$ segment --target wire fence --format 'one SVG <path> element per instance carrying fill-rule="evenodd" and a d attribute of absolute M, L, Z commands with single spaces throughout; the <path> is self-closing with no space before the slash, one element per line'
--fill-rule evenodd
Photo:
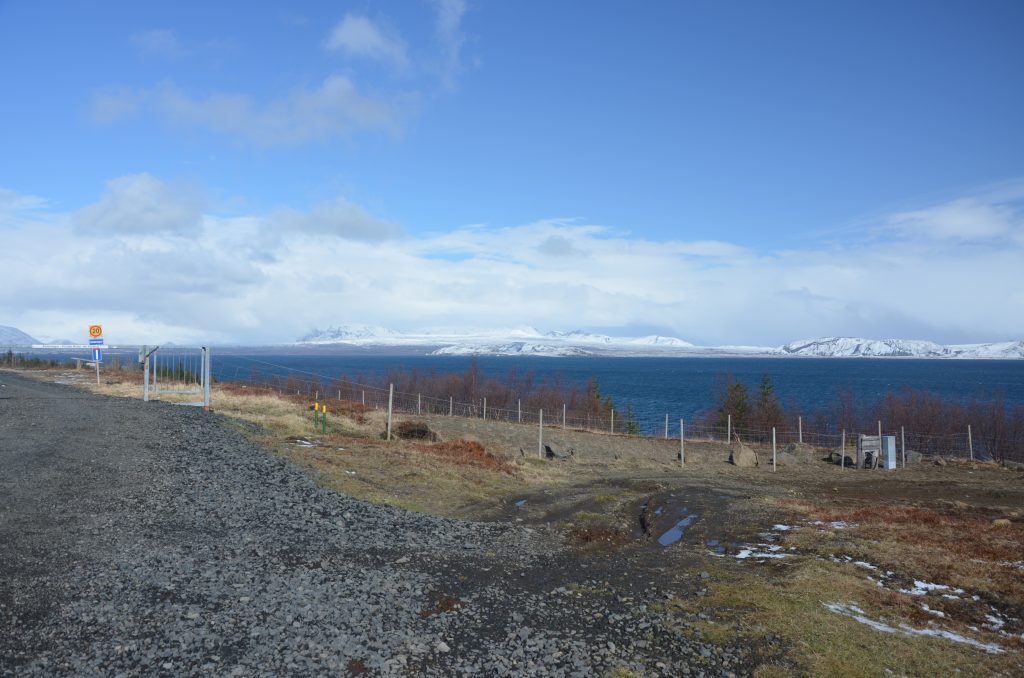
<path fill-rule="evenodd" d="M 387 410 L 390 396 L 392 411 L 406 414 L 455 416 L 499 422 L 550 427 L 612 435 L 679 439 L 680 426 L 685 427 L 685 440 L 697 442 L 728 442 L 737 438 L 750 444 L 771 445 L 772 427 L 733 426 L 707 422 L 706 418 L 688 422 L 666 414 L 666 424 L 656 430 L 644 430 L 625 413 L 612 410 L 606 413 L 572 411 L 567 404 L 549 409 L 531 409 L 523 407 L 521 398 L 511 408 L 507 402 L 497 405 L 482 398 L 467 401 L 388 389 L 361 381 L 292 368 L 256 359 L 242 358 L 255 365 L 247 369 L 241 366 L 217 371 L 218 378 L 224 381 L 238 382 L 286 395 L 304 396 L 314 400 L 336 400 L 358 403 L 370 410 Z M 905 430 L 897 425 L 887 424 L 882 426 L 881 434 L 895 436 L 898 450 L 930 457 L 945 457 L 1024 462 L 1024 436 L 1007 440 L 988 440 L 979 430 L 950 433 L 926 433 Z M 848 449 L 855 447 L 858 435 L 879 435 L 879 426 L 844 429 L 833 427 L 813 427 L 799 417 L 796 422 L 774 429 L 776 444 L 780 450 L 792 444 L 835 450 L 845 444 Z M 263 374 L 254 366 L 261 365 L 281 371 L 274 374 Z"/>

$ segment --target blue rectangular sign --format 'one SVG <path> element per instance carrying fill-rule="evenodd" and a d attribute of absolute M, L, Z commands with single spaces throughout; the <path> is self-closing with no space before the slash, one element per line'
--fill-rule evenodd
<path fill-rule="evenodd" d="M 94 346 L 99 345 L 103 345 L 104 343 L 104 339 L 102 338 L 90 338 L 89 340 L 89 344 Z"/>
<path fill-rule="evenodd" d="M 100 349 L 96 349 L 94 348 L 92 352 L 93 354 L 93 360 L 98 362 L 102 361 L 102 350 Z"/>

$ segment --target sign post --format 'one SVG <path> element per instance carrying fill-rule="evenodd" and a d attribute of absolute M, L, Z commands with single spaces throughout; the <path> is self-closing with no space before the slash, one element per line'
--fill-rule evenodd
<path fill-rule="evenodd" d="M 100 386 L 100 363 L 102 359 L 102 351 L 98 346 L 104 345 L 103 334 L 103 330 L 102 325 L 98 324 L 89 325 L 89 343 L 92 347 L 93 359 L 96 370 L 96 383 Z"/>

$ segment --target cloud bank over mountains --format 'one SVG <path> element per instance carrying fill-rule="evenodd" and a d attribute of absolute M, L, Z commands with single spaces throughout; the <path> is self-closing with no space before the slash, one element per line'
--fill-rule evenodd
<path fill-rule="evenodd" d="M 842 244 L 810 243 L 803 249 L 759 251 L 737 243 L 709 240 L 656 240 L 632 235 L 625 227 L 591 224 L 582 219 L 547 219 L 519 225 L 465 225 L 422 236 L 343 197 L 301 208 L 283 206 L 263 213 L 241 213 L 220 207 L 200 188 L 143 173 L 112 178 L 92 203 L 63 213 L 49 209 L 47 199 L 0 188 L 0 321 L 37 335 L 70 336 L 90 322 L 103 321 L 118 341 L 289 342 L 307 328 L 341 322 L 371 323 L 401 329 L 439 326 L 481 328 L 526 324 L 544 328 L 621 328 L 624 336 L 637 327 L 657 327 L 703 345 L 750 344 L 777 346 L 797 336 L 866 336 L 918 338 L 947 343 L 1017 339 L 1024 336 L 1024 229 L 1019 191 L 985 192 L 882 217 Z"/>

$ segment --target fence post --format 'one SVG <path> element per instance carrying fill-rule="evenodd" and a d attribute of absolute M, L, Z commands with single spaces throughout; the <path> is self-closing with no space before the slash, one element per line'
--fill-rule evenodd
<path fill-rule="evenodd" d="M 845 466 L 845 449 L 846 433 L 845 428 L 842 431 L 842 441 L 841 446 L 842 446 L 840 463 L 841 471 Z"/>
<path fill-rule="evenodd" d="M 773 472 L 777 471 L 776 470 L 776 431 L 775 427 L 772 427 L 772 448 L 773 454 L 772 458 L 773 468 Z"/>
<path fill-rule="evenodd" d="M 727 415 L 727 433 L 726 440 L 727 444 L 731 442 L 731 413 Z"/>
<path fill-rule="evenodd" d="M 798 416 L 798 440 L 799 444 L 803 444 L 802 427 L 802 416 Z"/>
<path fill-rule="evenodd" d="M 453 396 L 450 396 L 449 416 L 453 416 Z"/>
<path fill-rule="evenodd" d="M 611 409 L 610 416 L 610 431 L 613 435 L 614 433 L 614 409 Z"/>
<path fill-rule="evenodd" d="M 483 414 L 482 418 L 486 420 L 487 406 L 486 396 L 483 399 L 483 408 L 482 410 Z"/>
<path fill-rule="evenodd" d="M 391 441 L 392 421 L 393 390 L 393 383 L 389 385 L 388 411 L 387 412 L 387 441 Z"/>
<path fill-rule="evenodd" d="M 417 394 L 417 414 L 420 415 L 421 413 L 421 394 Z"/>
<path fill-rule="evenodd" d="M 539 411 L 539 420 L 538 443 L 538 455 L 540 459 L 543 459 L 543 411 L 541 408 Z"/>
<path fill-rule="evenodd" d="M 967 427 L 969 449 L 970 459 L 972 461 L 974 460 L 973 445 L 973 441 L 971 427 L 969 423 Z"/>
<path fill-rule="evenodd" d="M 685 441 L 684 424 L 684 420 L 680 418 L 680 458 L 681 466 L 685 466 Z"/>
<path fill-rule="evenodd" d="M 666 412 L 665 419 L 665 423 L 664 436 L 666 440 L 669 438 L 669 416 Z"/>
<path fill-rule="evenodd" d="M 566 427 L 566 405 L 567 404 L 563 403 L 562 422 L 562 428 L 565 429 Z"/>
<path fill-rule="evenodd" d="M 904 427 L 902 425 L 900 430 L 901 434 L 901 448 L 902 466 L 904 469 L 906 465 L 905 434 Z"/>
<path fill-rule="evenodd" d="M 148 351 L 148 346 L 142 346 L 143 356 L 143 370 L 144 374 L 143 391 L 143 401 L 148 403 L 149 399 L 150 364 L 150 354 Z"/>
<path fill-rule="evenodd" d="M 364 407 L 365 405 L 365 390 L 361 390 L 361 403 Z"/>
<path fill-rule="evenodd" d="M 205 363 L 203 379 L 204 403 L 204 408 L 208 410 L 211 404 L 212 374 L 212 361 L 211 348 L 208 346 L 203 348 Z"/>
<path fill-rule="evenodd" d="M 517 418 L 518 422 L 521 423 L 522 421 L 522 416 L 521 399 L 517 399 L 517 413 L 518 411 Z"/>

